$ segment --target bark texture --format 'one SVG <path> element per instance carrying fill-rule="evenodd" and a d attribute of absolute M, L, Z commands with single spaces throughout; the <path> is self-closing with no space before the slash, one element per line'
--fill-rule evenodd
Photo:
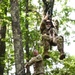
<path fill-rule="evenodd" d="M 13 39 L 14 39 L 15 67 L 16 67 L 16 75 L 24 75 L 24 70 L 23 71 L 21 71 L 24 68 L 24 52 L 23 52 L 23 46 L 22 46 L 22 36 L 21 36 L 20 19 L 19 19 L 19 6 L 18 6 L 18 0 L 10 0 L 10 4 L 11 4 L 12 30 L 13 31 Z M 21 72 L 20 72 L 21 71 Z"/>
<path fill-rule="evenodd" d="M 6 26 L 4 25 L 0 25 L 0 75 L 3 75 L 4 71 L 4 66 L 5 66 L 4 62 L 5 58 L 5 48 L 6 48 L 4 39 L 5 39 L 6 30 Z"/>

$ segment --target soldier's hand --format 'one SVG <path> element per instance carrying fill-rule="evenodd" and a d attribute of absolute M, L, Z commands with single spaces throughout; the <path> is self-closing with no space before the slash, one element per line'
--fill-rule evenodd
<path fill-rule="evenodd" d="M 48 18 L 48 14 L 46 14 L 46 17 L 45 15 L 44 20 L 47 20 Z"/>
<path fill-rule="evenodd" d="M 49 35 L 50 41 L 52 41 L 53 40 L 53 36 Z"/>
<path fill-rule="evenodd" d="M 49 40 L 50 39 L 48 35 L 46 34 L 45 34 L 41 36 L 43 37 L 42 38 L 46 40 Z"/>
<path fill-rule="evenodd" d="M 29 67 L 27 63 L 26 63 L 24 67 L 27 68 Z"/>

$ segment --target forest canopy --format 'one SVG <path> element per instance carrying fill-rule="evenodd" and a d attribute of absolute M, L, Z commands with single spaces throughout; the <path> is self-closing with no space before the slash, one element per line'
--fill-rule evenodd
<path fill-rule="evenodd" d="M 26 74 L 28 75 L 32 75 L 32 72 L 29 67 L 27 70 L 27 73 L 25 68 L 24 67 L 25 63 L 29 61 L 29 60 L 33 55 L 32 53 L 34 49 L 37 49 L 42 55 L 43 49 L 44 48 L 40 45 L 41 37 L 40 28 L 40 24 L 44 16 L 43 17 L 44 10 L 44 6 L 43 1 L 46 1 L 44 0 L 10 0 L 0 0 L 0 75 L 18 75 L 19 72 L 23 69 L 22 73 L 20 75 Z M 44 61 L 45 71 L 45 75 L 75 75 L 75 56 L 71 56 L 66 49 L 68 49 L 69 48 L 65 48 L 66 46 L 69 47 L 72 41 L 74 44 L 75 40 L 75 32 L 74 28 L 75 20 L 74 16 L 75 14 L 75 9 L 70 2 L 72 1 L 70 0 L 55 0 L 54 3 L 52 19 L 57 19 L 59 22 L 59 35 L 62 35 L 64 37 L 64 48 L 66 56 L 67 57 L 63 60 L 59 60 L 59 52 L 58 52 L 56 47 L 55 46 L 51 52 L 50 50 L 50 59 Z M 70 50 L 72 51 L 72 47 Z M 73 16 L 71 15 L 74 14 Z M 46 0 L 48 1 L 50 0 Z"/>

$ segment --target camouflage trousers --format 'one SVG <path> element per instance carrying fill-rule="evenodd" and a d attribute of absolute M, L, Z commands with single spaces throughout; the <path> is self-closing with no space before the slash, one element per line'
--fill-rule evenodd
<path fill-rule="evenodd" d="M 64 43 L 63 45 L 64 41 L 64 38 L 61 36 L 55 36 L 54 38 L 50 38 L 49 35 L 43 35 L 42 37 L 42 41 L 44 48 L 44 54 L 48 54 L 49 47 L 51 49 L 50 47 L 55 46 L 57 46 L 58 50 L 60 52 L 60 56 L 62 54 L 64 54 L 64 49 L 63 51 Z"/>
<path fill-rule="evenodd" d="M 36 74 L 35 73 L 32 75 L 46 75 L 44 73 L 40 73 Z"/>
<path fill-rule="evenodd" d="M 44 74 L 32 74 L 35 75 L 46 75 Z"/>

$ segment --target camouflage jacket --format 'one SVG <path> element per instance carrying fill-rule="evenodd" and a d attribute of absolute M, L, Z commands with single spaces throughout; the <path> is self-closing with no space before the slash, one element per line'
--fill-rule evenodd
<path fill-rule="evenodd" d="M 34 70 L 34 75 L 39 75 L 37 74 L 41 75 L 39 74 L 44 74 L 44 70 L 43 59 L 41 55 L 40 54 L 35 57 L 32 57 L 28 63 L 27 63 L 29 66 L 33 64 Z"/>
<path fill-rule="evenodd" d="M 57 35 L 58 34 L 57 29 L 53 28 L 48 29 L 50 30 L 44 29 L 46 30 L 43 30 L 42 34 L 45 34 L 50 35 L 51 33 L 55 35 Z"/>

